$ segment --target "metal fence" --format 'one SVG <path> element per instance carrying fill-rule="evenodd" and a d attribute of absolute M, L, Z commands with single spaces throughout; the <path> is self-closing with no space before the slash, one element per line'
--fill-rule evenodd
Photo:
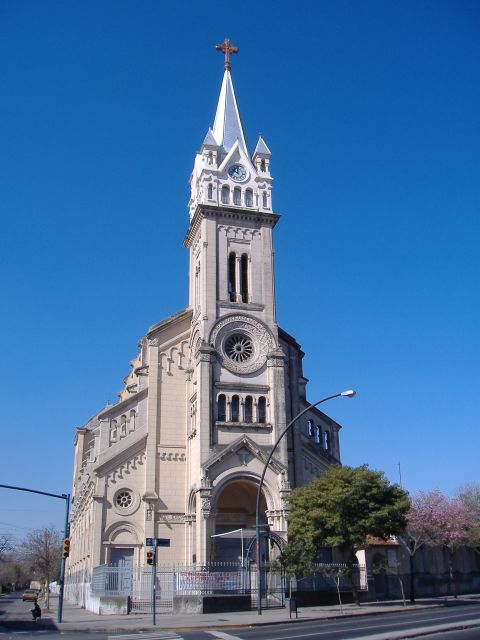
<path fill-rule="evenodd" d="M 156 609 L 160 612 L 171 612 L 173 608 L 173 599 L 175 595 L 198 595 L 249 594 L 252 599 L 252 606 L 256 608 L 258 601 L 257 576 L 255 566 L 245 567 L 237 563 L 212 563 L 207 565 L 190 565 L 170 566 L 158 565 L 156 569 Z M 337 579 L 341 590 L 348 590 L 350 585 L 345 575 L 346 565 L 321 564 L 312 567 L 312 573 L 307 576 L 294 578 L 292 584 L 287 584 L 287 578 L 281 569 L 265 568 L 260 581 L 262 608 L 283 607 L 286 593 L 291 586 L 294 591 L 333 591 L 337 589 Z M 150 611 L 152 607 L 152 580 L 153 574 L 151 566 L 136 566 L 126 563 L 117 566 L 103 565 L 94 568 L 92 579 L 92 592 L 97 595 L 122 595 L 130 597 L 132 611 Z M 353 573 L 353 580 L 359 590 L 367 589 L 365 566 L 355 566 Z"/>
<path fill-rule="evenodd" d="M 302 591 L 330 591 L 338 588 L 342 591 L 348 591 L 351 589 L 350 578 L 358 591 L 364 591 L 368 590 L 367 574 L 365 565 L 353 565 L 347 568 L 347 565 L 338 563 L 318 563 L 311 566 L 311 571 L 308 575 L 294 578 L 295 590 Z M 351 576 L 347 575 L 351 572 Z"/>

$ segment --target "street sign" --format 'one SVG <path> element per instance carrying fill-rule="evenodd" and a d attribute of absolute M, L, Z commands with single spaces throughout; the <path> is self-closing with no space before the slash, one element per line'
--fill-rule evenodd
<path fill-rule="evenodd" d="M 146 546 L 153 547 L 170 547 L 170 539 L 158 538 L 146 538 Z"/>
<path fill-rule="evenodd" d="M 157 546 L 162 547 L 170 547 L 170 539 L 158 538 L 156 540 Z"/>

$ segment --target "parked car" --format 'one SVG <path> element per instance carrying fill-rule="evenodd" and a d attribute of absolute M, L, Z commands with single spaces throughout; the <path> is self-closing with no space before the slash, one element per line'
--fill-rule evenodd
<path fill-rule="evenodd" d="M 34 589 L 28 589 L 26 590 L 25 590 L 22 596 L 22 601 L 35 601 L 38 599 L 39 595 L 38 590 Z"/>

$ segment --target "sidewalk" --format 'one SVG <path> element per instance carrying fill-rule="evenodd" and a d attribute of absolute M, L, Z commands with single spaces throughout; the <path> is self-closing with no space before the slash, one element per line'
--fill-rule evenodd
<path fill-rule="evenodd" d="M 138 614 L 99 616 L 69 603 L 64 602 L 62 623 L 58 624 L 56 610 L 58 602 L 57 598 L 51 598 L 52 613 L 44 613 L 38 626 L 52 627 L 53 625 L 61 631 L 88 633 L 93 632 L 108 634 L 161 631 L 177 631 L 199 629 L 210 630 L 218 628 L 276 624 L 290 622 L 288 609 L 265 609 L 261 616 L 255 611 L 214 614 L 157 614 L 156 619 L 157 625 L 153 627 L 151 614 Z M 296 622 L 388 613 L 441 607 L 451 604 L 480 603 L 480 595 L 461 596 L 455 600 L 450 597 L 419 599 L 415 604 L 404 607 L 402 601 L 387 601 L 363 604 L 359 607 L 352 604 L 343 605 L 341 612 L 339 605 L 325 606 L 303 607 L 298 610 L 298 620 L 293 615 L 291 622 Z"/>

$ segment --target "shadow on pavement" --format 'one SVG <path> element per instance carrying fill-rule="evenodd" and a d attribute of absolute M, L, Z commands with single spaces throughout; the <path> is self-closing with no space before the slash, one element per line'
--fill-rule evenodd
<path fill-rule="evenodd" d="M 0 619 L 0 626 L 3 630 L 7 629 L 12 630 L 32 631 L 47 630 L 51 632 L 60 632 L 53 620 L 47 618 L 36 622 L 36 623 L 32 620 L 10 618 L 7 620 Z"/>

